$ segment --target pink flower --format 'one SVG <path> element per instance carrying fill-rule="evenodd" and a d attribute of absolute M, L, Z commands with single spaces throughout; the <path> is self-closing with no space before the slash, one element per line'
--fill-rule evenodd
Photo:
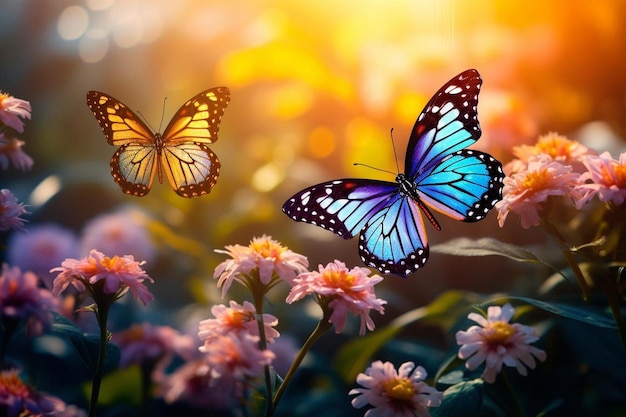
<path fill-rule="evenodd" d="M 82 254 L 87 254 L 92 248 L 97 247 L 101 252 L 113 255 L 132 255 L 137 259 L 141 259 L 149 263 L 156 257 L 156 247 L 146 227 L 148 221 L 145 215 L 138 211 L 125 210 L 117 213 L 100 215 L 89 221 L 83 229 L 80 245 Z"/>
<path fill-rule="evenodd" d="M 225 336 L 217 335 L 206 341 L 204 345 L 198 349 L 202 352 L 206 354 L 206 360 L 212 371 L 214 377 L 228 376 L 240 381 L 256 378 L 263 374 L 265 365 L 270 365 L 275 355 L 269 350 L 260 350 L 258 346 L 259 338 L 248 334 L 239 335 L 231 333 Z"/>
<path fill-rule="evenodd" d="M 547 156 L 551 159 L 565 165 L 572 165 L 574 172 L 579 172 L 583 169 L 582 160 L 588 155 L 595 155 L 595 151 L 589 149 L 581 143 L 571 140 L 566 137 L 553 132 L 547 134 L 539 137 L 535 145 L 532 146 L 526 145 L 517 146 L 513 148 L 513 153 L 518 159 L 511 162 L 504 167 L 505 172 L 510 175 L 526 170 L 529 162 L 539 156 Z"/>
<path fill-rule="evenodd" d="M 154 282 L 141 267 L 144 263 L 135 261 L 132 255 L 108 257 L 96 250 L 92 250 L 88 257 L 79 260 L 73 259 L 66 259 L 60 267 L 54 268 L 49 272 L 59 272 L 53 284 L 52 292 L 56 295 L 60 294 L 71 284 L 80 291 L 85 291 L 87 285 L 91 287 L 90 293 L 93 297 L 95 285 L 102 282 L 104 294 L 117 294 L 117 298 L 121 297 L 126 291 L 130 290 L 135 298 L 141 300 L 145 306 L 154 297 L 143 284 L 144 279 Z"/>
<path fill-rule="evenodd" d="M 245 384 L 237 381 L 230 375 L 214 376 L 208 363 L 203 358 L 188 362 L 169 375 L 164 374 L 157 378 L 158 387 L 157 394 L 162 395 L 167 403 L 185 402 L 191 405 L 209 410 L 231 410 L 243 401 Z"/>
<path fill-rule="evenodd" d="M 443 397 L 443 393 L 423 382 L 427 375 L 425 369 L 420 366 L 415 367 L 414 362 L 405 362 L 396 370 L 393 364 L 389 362 L 374 361 L 365 373 L 360 373 L 357 377 L 357 381 L 363 388 L 352 389 L 348 395 L 358 395 L 352 399 L 352 407 L 361 408 L 370 404 L 372 408 L 366 411 L 365 417 L 382 417 L 386 416 L 403 417 L 430 417 L 429 407 L 439 407 Z"/>
<path fill-rule="evenodd" d="M 176 353 L 183 358 L 191 357 L 194 348 L 192 339 L 188 336 L 180 334 L 176 329 L 168 326 L 156 326 L 146 322 L 141 324 L 136 324 L 125 330 L 113 334 L 112 341 L 119 345 L 121 353 L 120 367 L 126 367 L 132 365 L 141 365 L 149 362 L 158 361 L 167 365 Z"/>
<path fill-rule="evenodd" d="M 230 255 L 232 259 L 227 260 L 219 264 L 215 270 L 214 278 L 219 278 L 217 287 L 222 287 L 222 297 L 223 299 L 234 279 L 246 286 L 243 275 L 248 277 L 253 270 L 258 271 L 258 278 L 262 284 L 269 285 L 272 279 L 277 276 L 291 285 L 298 273 L 307 271 L 308 261 L 306 257 L 290 250 L 268 236 L 264 235 L 259 238 L 255 237 L 247 247 L 239 245 L 226 246 L 226 250 L 216 250 L 216 252 Z"/>
<path fill-rule="evenodd" d="M 203 320 L 199 324 L 199 331 L 198 335 L 201 340 L 207 340 L 207 344 L 211 338 L 218 335 L 226 335 L 232 332 L 260 337 L 258 327 L 256 310 L 253 304 L 247 301 L 240 305 L 234 301 L 230 301 L 230 307 L 223 305 L 216 305 L 211 308 L 211 312 L 215 318 Z M 279 337 L 279 332 L 272 327 L 277 325 L 278 321 L 275 316 L 268 314 L 263 314 L 264 332 L 267 343 L 273 343 L 275 338 Z"/>
<path fill-rule="evenodd" d="M 27 328 L 28 333 L 33 336 L 40 335 L 50 325 L 50 313 L 57 308 L 57 300 L 48 289 L 40 288 L 38 278 L 30 271 L 22 273 L 18 267 L 10 267 L 3 263 L 0 278 L 0 314 L 4 319 L 9 318 L 16 320 L 26 320 Z"/>
<path fill-rule="evenodd" d="M 498 211 L 498 222 L 502 228 L 508 215 L 512 211 L 520 215 L 522 227 L 527 228 L 539 225 L 541 218 L 539 213 L 550 196 L 566 196 L 577 202 L 582 196 L 575 188 L 578 180 L 579 174 L 572 172 L 572 167 L 557 162 L 546 156 L 539 156 L 529 160 L 527 169 L 504 179 L 503 199 L 497 203 L 495 207 Z"/>
<path fill-rule="evenodd" d="M 366 268 L 358 267 L 348 270 L 343 262 L 336 260 L 325 267 L 319 264 L 319 272 L 307 272 L 301 274 L 294 280 L 294 284 L 286 300 L 288 304 L 303 298 L 307 295 L 315 293 L 325 298 L 328 302 L 328 307 L 333 311 L 328 321 L 336 325 L 336 333 L 342 332 L 345 326 L 348 312 L 361 317 L 360 335 L 365 334 L 366 328 L 371 331 L 376 327 L 368 312 L 373 309 L 384 315 L 384 305 L 386 301 L 376 298 L 374 285 L 380 282 L 384 279 L 378 275 L 368 276 L 372 272 Z"/>
<path fill-rule="evenodd" d="M 8 242 L 7 259 L 10 264 L 18 266 L 23 270 L 30 270 L 43 280 L 48 288 L 52 288 L 53 275 L 49 272 L 51 268 L 57 266 L 65 259 L 78 255 L 77 239 L 73 231 L 55 224 L 44 224 L 27 227 L 25 233 L 13 233 Z"/>
<path fill-rule="evenodd" d="M 530 344 L 538 340 L 535 329 L 517 323 L 511 324 L 509 322 L 513 316 L 515 309 L 508 303 L 502 307 L 496 306 L 490 306 L 487 311 L 487 317 L 474 313 L 469 313 L 468 318 L 481 326 L 472 326 L 466 331 L 460 331 L 456 333 L 457 344 L 461 346 L 458 353 L 460 359 L 467 359 L 466 368 L 470 370 L 474 370 L 485 361 L 486 367 L 482 376 L 487 383 L 493 383 L 503 364 L 510 367 L 515 367 L 521 375 L 527 375 L 526 367 L 534 369 L 536 363 L 534 357 L 543 362 L 546 358 L 546 353 Z"/>
<path fill-rule="evenodd" d="M 16 369 L 2 369 L 0 372 L 0 410 L 2 410 L 2 415 L 8 417 L 35 416 L 53 415 L 53 413 L 61 411 L 66 407 L 63 401 L 58 398 L 37 392 L 22 381 Z"/>
<path fill-rule="evenodd" d="M 33 160 L 30 156 L 23 152 L 22 147 L 25 143 L 22 141 L 3 133 L 0 133 L 0 167 L 4 170 L 8 169 L 10 161 L 13 166 L 23 171 L 30 170 L 33 164 Z"/>
<path fill-rule="evenodd" d="M 616 205 L 621 205 L 624 201 L 626 197 L 626 153 L 621 153 L 618 160 L 614 160 L 607 151 L 598 156 L 590 155 L 585 158 L 583 162 L 588 171 L 581 175 L 576 189 L 580 191 L 585 195 L 577 202 L 577 208 L 581 207 L 588 201 L 597 195 L 600 201 L 605 202 L 611 202 Z"/>
<path fill-rule="evenodd" d="M 31 106 L 29 102 L 21 99 L 18 99 L 0 91 L 0 123 L 10 127 L 22 134 L 24 122 L 20 118 L 24 118 L 31 119 Z"/>
<path fill-rule="evenodd" d="M 25 221 L 19 217 L 22 215 L 28 213 L 22 203 L 18 203 L 17 200 L 10 190 L 6 189 L 0 189 L 0 231 L 7 231 L 10 229 L 21 229 Z"/>

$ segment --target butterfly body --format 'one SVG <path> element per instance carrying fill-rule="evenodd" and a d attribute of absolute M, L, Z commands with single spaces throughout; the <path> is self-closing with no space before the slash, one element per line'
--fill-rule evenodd
<path fill-rule="evenodd" d="M 139 117 L 120 101 L 102 92 L 90 91 L 87 95 L 87 103 L 97 120 L 109 144 L 119 146 L 110 163 L 112 176 L 124 193 L 137 196 L 145 196 L 150 190 L 156 173 L 161 184 L 163 180 L 163 172 L 176 193 L 184 197 L 195 197 L 209 193 L 216 182 L 221 166 L 218 158 L 207 145 L 216 141 L 222 115 L 230 99 L 229 89 L 225 87 L 217 87 L 203 91 L 186 102 L 175 114 L 163 133 L 154 133 Z"/>
<path fill-rule="evenodd" d="M 359 253 L 364 263 L 383 272 L 406 276 L 423 266 L 427 261 L 429 252 L 424 217 L 437 231 L 442 229 L 433 212 L 439 212 L 459 221 L 474 222 L 483 219 L 491 208 L 501 199 L 504 175 L 500 163 L 487 153 L 465 149 L 479 138 L 480 132 L 476 111 L 481 78 L 476 70 L 468 70 L 449 81 L 434 95 L 419 116 L 413 128 L 409 141 L 405 162 L 405 172 L 397 175 L 394 182 L 366 179 L 340 179 L 319 184 L 304 189 L 285 202 L 282 210 L 294 220 L 309 223 L 329 230 L 347 240 L 359 234 Z"/>

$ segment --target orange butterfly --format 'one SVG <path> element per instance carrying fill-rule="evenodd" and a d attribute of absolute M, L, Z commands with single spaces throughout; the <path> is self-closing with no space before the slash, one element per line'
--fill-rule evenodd
<path fill-rule="evenodd" d="M 102 92 L 92 91 L 87 92 L 87 104 L 94 114 L 109 144 L 121 147 L 113 155 L 110 164 L 112 176 L 124 193 L 142 197 L 150 191 L 156 170 L 160 184 L 162 183 L 164 170 L 173 190 L 181 196 L 189 198 L 208 194 L 216 183 L 220 168 L 220 163 L 217 157 L 206 144 L 214 143 L 217 139 L 220 121 L 230 100 L 230 93 L 228 87 L 217 87 L 203 91 L 186 102 L 176 113 L 162 134 L 153 132 L 139 117 L 120 101 Z"/>

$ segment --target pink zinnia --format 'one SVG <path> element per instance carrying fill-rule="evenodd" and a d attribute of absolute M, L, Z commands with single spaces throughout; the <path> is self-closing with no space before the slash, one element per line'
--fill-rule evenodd
<path fill-rule="evenodd" d="M 579 172 L 582 168 L 582 160 L 588 155 L 595 155 L 595 151 L 591 150 L 579 142 L 571 140 L 566 137 L 553 132 L 547 134 L 539 137 L 534 146 L 524 145 L 513 147 L 513 153 L 518 159 L 511 162 L 504 167 L 505 172 L 510 175 L 526 170 L 529 162 L 539 156 L 545 156 L 564 165 L 572 165 L 574 171 Z"/>
<path fill-rule="evenodd" d="M 13 166 L 23 171 L 30 170 L 33 164 L 33 159 L 22 150 L 22 146 L 26 143 L 22 141 L 0 132 L 0 167 L 4 170 L 8 169 L 10 161 Z"/>
<path fill-rule="evenodd" d="M 227 254 L 232 258 L 219 264 L 214 273 L 214 278 L 219 278 L 217 286 L 222 287 L 222 297 L 223 299 L 234 279 L 245 285 L 241 275 L 248 276 L 254 269 L 258 270 L 259 281 L 266 286 L 276 276 L 291 285 L 298 273 L 307 271 L 308 261 L 306 257 L 290 250 L 268 236 L 264 235 L 260 238 L 254 237 L 249 246 L 234 245 L 226 246 L 226 250 L 216 250 L 217 253 Z"/>
<path fill-rule="evenodd" d="M 430 386 L 423 381 L 427 375 L 425 369 L 420 366 L 415 367 L 414 362 L 405 362 L 396 370 L 393 364 L 389 362 L 374 361 L 365 373 L 360 373 L 357 377 L 357 382 L 363 387 L 350 390 L 349 395 L 358 395 L 352 399 L 352 407 L 361 408 L 367 405 L 374 407 L 366 411 L 365 417 L 382 417 L 386 416 L 403 417 L 430 417 L 429 407 L 438 407 L 442 403 L 443 393 Z"/>
<path fill-rule="evenodd" d="M 31 117 L 31 105 L 27 100 L 18 99 L 0 91 L 0 123 L 10 127 L 22 134 L 24 123 L 21 119 L 25 118 L 30 119 Z"/>
<path fill-rule="evenodd" d="M 143 323 L 134 325 L 122 331 L 114 333 L 111 340 L 120 346 L 121 352 L 120 367 L 126 367 L 132 365 L 141 365 L 145 363 L 158 360 L 164 364 L 168 364 L 175 354 L 185 358 L 191 357 L 194 349 L 192 338 L 182 334 L 172 327 L 166 326 L 158 326 L 147 323 Z"/>
<path fill-rule="evenodd" d="M 376 298 L 374 285 L 382 281 L 382 277 L 378 275 L 368 276 L 371 272 L 368 268 L 356 267 L 350 270 L 346 268 L 345 263 L 335 260 L 324 267 L 319 264 L 319 272 L 308 272 L 300 274 L 294 281 L 294 285 L 286 299 L 287 303 L 292 303 L 314 293 L 329 299 L 328 306 L 333 311 L 328 321 L 336 325 L 336 333 L 342 332 L 345 326 L 348 312 L 361 317 L 360 335 L 365 334 L 366 328 L 371 331 L 375 328 L 374 322 L 369 315 L 370 310 L 375 310 L 384 315 L 384 305 L 387 301 Z"/>
<path fill-rule="evenodd" d="M 584 165 L 589 170 L 581 175 L 577 187 L 584 195 L 577 203 L 578 208 L 582 207 L 585 203 L 597 195 L 600 201 L 605 202 L 610 202 L 616 205 L 622 205 L 626 197 L 626 153 L 621 153 L 618 160 L 613 159 L 609 152 L 605 152 L 598 156 L 589 155 L 583 161 Z"/>
<path fill-rule="evenodd" d="M 530 160 L 527 169 L 504 179 L 503 199 L 494 206 L 498 211 L 498 222 L 502 228 L 508 215 L 512 211 L 520 215 L 522 227 L 527 228 L 539 225 L 541 219 L 539 213 L 550 196 L 566 196 L 575 201 L 579 200 L 582 194 L 574 189 L 580 175 L 571 171 L 573 167 L 564 165 L 545 156 L 540 156 Z"/>
<path fill-rule="evenodd" d="M 527 375 L 526 367 L 534 369 L 536 365 L 535 358 L 541 361 L 546 360 L 546 353 L 530 344 L 539 340 L 534 328 L 516 323 L 512 324 L 508 323 L 514 315 L 515 309 L 508 303 L 502 307 L 496 306 L 490 306 L 487 311 L 487 317 L 474 313 L 469 313 L 468 318 L 479 324 L 472 326 L 466 331 L 460 331 L 456 333 L 457 344 L 461 345 L 458 354 L 459 358 L 466 360 L 466 368 L 472 371 L 484 362 L 486 366 L 482 376 L 487 383 L 493 383 L 503 364 L 510 367 L 515 367 L 521 375 Z"/>
<path fill-rule="evenodd" d="M 15 196 L 7 189 L 0 189 L 0 231 L 7 231 L 11 229 L 21 229 L 25 221 L 25 220 L 19 217 L 22 215 L 28 213 L 23 204 L 18 202 Z"/>
<path fill-rule="evenodd" d="M 207 341 L 218 335 L 226 335 L 232 332 L 243 334 L 249 334 L 260 337 L 259 332 L 256 309 L 252 303 L 246 301 L 241 305 L 234 301 L 230 301 L 229 306 L 221 305 L 216 305 L 211 308 L 211 312 L 215 318 L 203 320 L 199 324 L 199 339 Z M 265 337 L 268 343 L 273 343 L 275 338 L 279 337 L 279 332 L 273 327 L 278 324 L 278 320 L 275 316 L 268 314 L 263 314 L 263 321 Z"/>
<path fill-rule="evenodd" d="M 28 334 L 34 336 L 39 335 L 49 327 L 51 318 L 50 313 L 57 308 L 58 303 L 57 299 L 53 297 L 52 293 L 48 290 L 39 286 L 39 280 L 32 272 L 28 271 L 22 273 L 18 267 L 10 267 L 3 263 L 0 278 L 0 315 L 4 319 L 25 320 Z"/>
<path fill-rule="evenodd" d="M 206 353 L 206 360 L 211 368 L 214 377 L 218 378 L 223 376 L 232 377 L 240 381 L 245 381 L 251 378 L 257 378 L 263 374 L 265 366 L 270 364 L 274 358 L 274 354 L 268 350 L 260 350 L 258 344 L 260 338 L 247 334 L 237 334 L 231 333 L 227 335 L 218 335 L 208 340 L 199 350 Z"/>
<path fill-rule="evenodd" d="M 132 255 L 108 257 L 96 250 L 92 250 L 88 257 L 79 260 L 73 259 L 66 259 L 59 267 L 51 269 L 50 272 L 59 272 L 53 284 L 52 292 L 56 295 L 60 294 L 71 284 L 80 291 L 85 291 L 86 285 L 93 286 L 103 280 L 103 291 L 107 294 L 117 294 L 119 299 L 129 288 L 135 298 L 140 300 L 145 305 L 154 298 L 142 282 L 148 280 L 154 282 L 141 267 L 145 263 L 135 261 Z"/>

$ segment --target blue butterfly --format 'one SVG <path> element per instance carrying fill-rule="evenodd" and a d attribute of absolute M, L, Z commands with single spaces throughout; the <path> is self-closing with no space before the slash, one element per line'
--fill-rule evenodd
<path fill-rule="evenodd" d="M 311 186 L 297 193 L 284 203 L 282 210 L 294 220 L 313 224 L 333 232 L 344 239 L 351 239 L 359 232 L 359 254 L 365 264 L 382 272 L 405 277 L 423 266 L 427 261 L 429 250 L 424 217 L 438 230 L 442 230 L 432 211 L 439 212 L 459 221 L 472 222 L 482 220 L 501 198 L 504 176 L 501 163 L 487 153 L 466 149 L 478 140 L 481 134 L 477 114 L 478 96 L 482 81 L 478 72 L 470 68 L 449 81 L 431 98 L 417 119 L 410 136 L 405 161 L 405 173 L 398 173 L 394 182 L 365 179 L 340 179 Z"/>

